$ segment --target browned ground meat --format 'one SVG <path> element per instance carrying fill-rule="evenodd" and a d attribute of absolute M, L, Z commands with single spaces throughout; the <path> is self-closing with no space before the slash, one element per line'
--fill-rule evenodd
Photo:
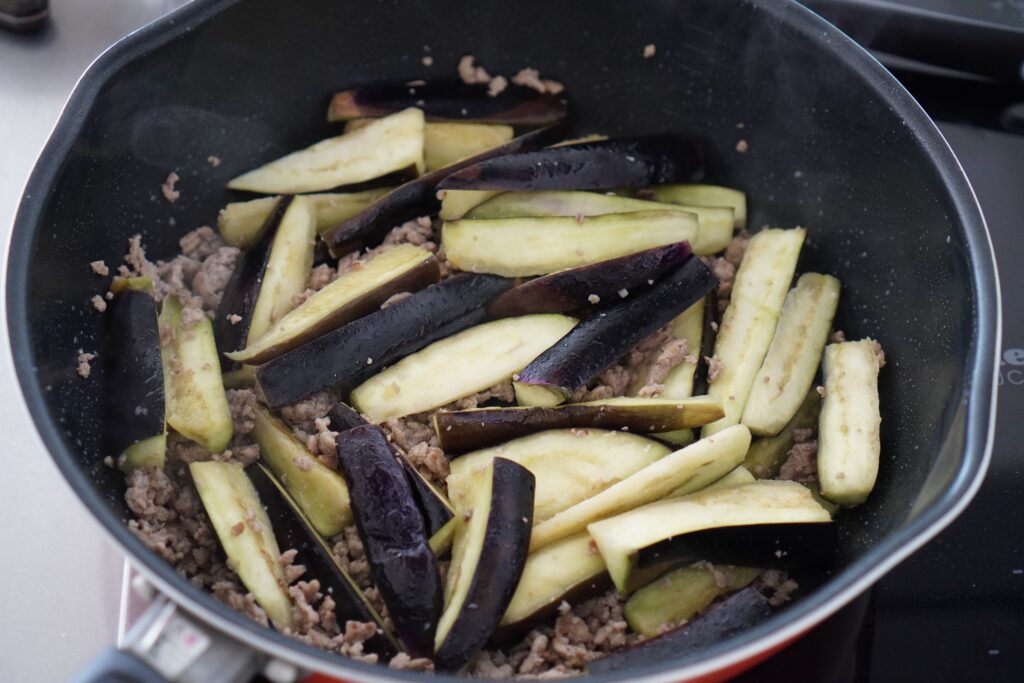
<path fill-rule="evenodd" d="M 329 393 L 325 391 L 316 393 L 301 401 L 283 407 L 280 412 L 285 419 L 297 430 L 301 430 L 300 439 L 305 440 L 309 434 L 316 432 L 316 419 L 325 417 L 337 400 Z"/>
<path fill-rule="evenodd" d="M 769 603 L 773 606 L 778 607 L 791 599 L 792 595 L 799 587 L 796 581 L 790 578 L 785 571 L 769 569 L 763 572 L 753 584 L 763 593 L 769 596 Z"/>
<path fill-rule="evenodd" d="M 381 425 L 386 437 L 409 462 L 422 474 L 435 484 L 443 488 L 445 479 L 449 473 L 449 461 L 439 446 L 439 441 L 429 422 L 429 415 L 414 415 L 403 418 L 391 418 Z"/>
<path fill-rule="evenodd" d="M 330 429 L 330 417 L 314 419 L 315 433 L 308 436 L 306 442 L 307 449 L 321 461 L 326 466 L 336 470 L 338 465 L 337 461 L 336 438 L 339 433 Z"/>
<path fill-rule="evenodd" d="M 878 362 L 880 368 L 886 366 L 886 356 L 881 344 L 877 341 L 872 340 L 874 351 L 877 358 Z"/>
<path fill-rule="evenodd" d="M 794 445 L 789 449 L 786 461 L 781 466 L 779 475 L 780 479 L 796 481 L 802 483 L 812 483 L 817 481 L 817 466 L 816 462 L 818 446 L 814 429 L 794 429 Z"/>
<path fill-rule="evenodd" d="M 109 274 L 109 269 L 104 260 L 96 260 L 89 263 L 92 270 L 95 274 L 100 276 L 105 277 Z"/>
<path fill-rule="evenodd" d="M 77 364 L 76 371 L 78 375 L 84 379 L 89 377 L 92 369 L 90 362 L 96 358 L 96 354 L 87 352 L 81 349 L 78 349 L 77 358 Z"/>
<path fill-rule="evenodd" d="M 714 381 L 724 369 L 724 362 L 716 355 L 709 357 L 705 356 L 705 361 L 708 367 L 708 381 Z"/>
<path fill-rule="evenodd" d="M 164 197 L 168 202 L 173 203 L 180 197 L 180 191 L 175 189 L 176 184 L 180 179 L 179 175 L 175 172 L 171 171 L 161 186 L 161 191 Z"/>
<path fill-rule="evenodd" d="M 236 261 L 240 252 L 238 248 L 225 246 L 220 248 L 205 258 L 193 278 L 192 287 L 196 294 L 201 298 L 205 309 L 214 310 L 219 306 L 225 288 L 232 275 Z"/>

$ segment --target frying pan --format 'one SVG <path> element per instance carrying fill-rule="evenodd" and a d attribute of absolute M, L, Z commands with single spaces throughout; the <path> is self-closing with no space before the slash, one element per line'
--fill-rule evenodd
<path fill-rule="evenodd" d="M 13 357 L 26 404 L 47 449 L 78 496 L 144 576 L 185 613 L 195 629 L 240 642 L 266 656 L 351 681 L 421 680 L 421 675 L 362 665 L 299 644 L 236 614 L 179 576 L 127 530 L 123 476 L 102 466 L 100 395 L 111 390 L 101 373 L 84 381 L 74 371 L 77 350 L 102 348 L 103 318 L 90 308 L 89 298 L 104 288 L 86 265 L 96 258 L 119 264 L 128 236 L 141 231 L 152 256 L 171 256 L 182 232 L 213 220 L 218 208 L 234 198 L 223 183 L 241 171 L 336 132 L 322 120 L 328 95 L 338 88 L 388 79 L 450 76 L 460 55 L 473 54 L 493 73 L 511 74 L 526 65 L 567 83 L 579 131 L 624 134 L 670 131 L 697 138 L 705 144 L 708 180 L 745 189 L 751 198 L 751 227 L 806 225 L 810 231 L 800 269 L 835 273 L 845 285 L 837 323 L 851 337 L 880 337 L 890 359 L 881 376 L 883 450 L 879 482 L 868 503 L 839 516 L 839 562 L 828 576 L 804 577 L 802 596 L 769 621 L 686 658 L 648 663 L 629 675 L 631 681 L 717 680 L 748 667 L 834 612 L 949 523 L 968 503 L 984 474 L 990 450 L 1000 321 L 995 265 L 982 215 L 962 170 L 936 128 L 904 89 L 869 55 L 810 11 L 788 0 L 651 0 L 643 2 L 533 0 L 282 2 L 271 0 L 214 0 L 193 3 L 122 40 L 93 64 L 74 92 L 28 183 L 13 229 L 5 296 Z M 172 169 L 181 176 L 182 198 L 172 206 L 159 198 L 159 185 Z M 655 58 L 643 59 L 643 46 L 656 44 Z M 211 153 L 224 161 L 216 169 L 205 162 Z M 420 63 L 427 44 L 435 66 Z"/>

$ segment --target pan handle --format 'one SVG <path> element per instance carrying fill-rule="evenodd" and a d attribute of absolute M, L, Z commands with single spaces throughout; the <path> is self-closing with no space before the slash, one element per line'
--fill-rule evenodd
<path fill-rule="evenodd" d="M 128 652 L 120 650 L 114 647 L 108 647 L 98 655 L 81 671 L 72 679 L 72 683 L 102 683 L 106 682 L 121 683 L 167 683 L 167 679 L 161 674 L 136 656 Z"/>

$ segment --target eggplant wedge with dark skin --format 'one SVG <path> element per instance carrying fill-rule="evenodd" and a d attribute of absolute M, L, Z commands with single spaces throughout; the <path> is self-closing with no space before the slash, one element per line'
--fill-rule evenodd
<path fill-rule="evenodd" d="M 535 480 L 531 472 L 515 462 L 502 458 L 495 458 L 492 464 L 479 473 L 473 496 L 466 507 L 458 509 L 466 521 L 457 528 L 445 594 L 445 609 L 437 629 L 434 662 L 440 670 L 457 670 L 483 647 L 501 620 L 515 592 L 526 563 L 531 529 Z"/>
<path fill-rule="evenodd" d="M 339 466 L 348 484 L 356 526 L 363 543 L 372 575 L 390 615 L 396 634 L 412 657 L 429 657 L 433 651 L 434 635 L 443 608 L 443 589 L 440 575 L 414 495 L 404 472 L 381 431 L 375 426 L 367 425 L 340 432 L 336 440 Z"/>
<path fill-rule="evenodd" d="M 517 316 L 532 313 L 561 313 L 578 311 L 592 306 L 595 301 L 616 301 L 620 290 L 630 290 L 651 285 L 685 262 L 691 253 L 688 242 L 679 242 L 592 264 L 564 270 L 530 280 L 496 297 L 487 307 L 488 314 L 493 318 Z"/>
<path fill-rule="evenodd" d="M 388 115 L 409 107 L 418 107 L 423 111 L 428 121 L 458 121 L 508 124 L 522 126 L 544 126 L 563 120 L 568 116 L 568 106 L 563 98 L 550 94 L 542 94 L 528 87 L 511 84 L 502 92 L 492 96 L 486 84 L 468 84 L 460 81 L 446 80 L 413 85 L 403 82 L 381 83 L 338 92 L 333 95 L 327 113 L 327 120 L 331 122 Z"/>
<path fill-rule="evenodd" d="M 447 176 L 437 187 L 441 189 L 478 190 L 593 190 L 681 182 L 697 179 L 704 173 L 701 148 L 691 141 L 672 135 L 651 135 L 647 136 L 616 138 L 503 156 L 469 164 Z"/>
<path fill-rule="evenodd" d="M 714 288 L 719 281 L 702 261 L 691 257 L 676 271 L 646 291 L 627 297 L 587 318 L 525 368 L 514 383 L 518 402 L 522 405 L 558 405 L 638 344 Z"/>
<path fill-rule="evenodd" d="M 484 305 L 494 297 L 512 286 L 512 280 L 490 275 L 461 274 L 429 287 L 386 308 L 378 310 L 265 363 L 257 369 L 256 376 L 268 405 L 275 408 L 303 399 L 324 388 L 334 386 L 344 395 L 380 370 L 434 342 L 485 321 Z"/>
<path fill-rule="evenodd" d="M 518 136 L 504 145 L 493 148 L 444 168 L 428 173 L 401 185 L 376 201 L 364 210 L 323 233 L 322 238 L 334 256 L 339 257 L 356 250 L 377 245 L 385 238 L 392 228 L 419 216 L 436 214 L 440 206 L 437 190 L 438 183 L 454 171 L 490 158 L 538 148 L 556 139 L 562 127 L 556 123 Z"/>

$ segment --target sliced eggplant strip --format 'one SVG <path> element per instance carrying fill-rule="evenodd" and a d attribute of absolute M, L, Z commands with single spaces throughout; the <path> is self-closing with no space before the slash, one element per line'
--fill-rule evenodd
<path fill-rule="evenodd" d="M 426 123 L 425 128 L 424 151 L 426 172 L 430 172 L 445 167 L 506 143 L 515 136 L 512 126 L 489 124 L 453 122 L 440 123 Z M 345 131 L 349 132 L 370 124 L 374 119 L 352 119 L 346 124 Z"/>
<path fill-rule="evenodd" d="M 659 635 L 665 627 L 686 622 L 705 609 L 718 597 L 742 589 L 752 582 L 761 573 L 762 569 L 724 565 L 713 566 L 705 562 L 674 570 L 634 593 L 624 605 L 623 614 L 632 630 L 647 637 Z"/>
<path fill-rule="evenodd" d="M 298 306 L 279 318 L 267 331 L 242 350 L 224 354 L 230 359 L 250 364 L 263 363 L 376 310 L 390 297 L 401 292 L 415 292 L 438 281 L 440 277 L 439 266 L 431 251 L 409 244 L 401 244 L 378 255 L 359 268 L 347 271 Z"/>
<path fill-rule="evenodd" d="M 491 198 L 501 194 L 501 191 L 448 190 L 439 190 L 441 205 L 439 211 L 439 218 L 443 221 L 450 221 L 463 218 L 470 210 Z"/>
<path fill-rule="evenodd" d="M 525 467 L 504 458 L 496 458 L 476 478 L 471 506 L 464 511 L 469 521 L 457 526 L 445 595 L 445 609 L 437 628 L 435 662 L 442 670 L 457 670 L 483 647 L 502 618 L 517 588 L 527 557 L 534 504 L 534 476 Z"/>
<path fill-rule="evenodd" d="M 320 592 L 331 597 L 335 606 L 335 614 L 339 624 L 354 621 L 376 623 L 379 632 L 364 642 L 364 650 L 387 658 L 401 649 L 387 625 L 346 570 L 340 565 L 327 542 L 320 535 L 294 499 L 268 468 L 258 463 L 246 469 L 246 473 L 254 486 L 273 526 L 280 546 L 299 551 L 294 563 L 306 567 L 306 581 L 314 577 L 320 584 Z"/>
<path fill-rule="evenodd" d="M 292 153 L 232 179 L 228 184 L 229 189 L 271 194 L 323 192 L 337 187 L 355 184 L 412 168 L 420 175 L 424 168 L 424 112 L 414 108 L 409 108 L 376 121 L 362 129 L 321 141 L 307 148 Z"/>
<path fill-rule="evenodd" d="M 631 291 L 637 288 L 646 288 L 684 263 L 691 253 L 687 242 L 679 242 L 592 264 L 555 272 L 526 282 L 495 298 L 487 307 L 489 315 L 496 318 L 536 313 L 569 313 L 593 307 L 594 300 L 609 302 L 617 301 L 621 290 Z"/>
<path fill-rule="evenodd" d="M 750 528 L 757 525 L 781 526 L 795 524 L 812 524 L 830 522 L 832 517 L 801 484 L 785 481 L 766 480 L 740 486 L 712 488 L 686 496 L 658 501 L 588 525 L 587 529 L 596 542 L 617 588 L 622 592 L 626 589 L 631 567 L 642 550 L 666 540 L 705 530 L 733 527 Z M 756 565 L 760 563 L 726 558 L 716 560 L 724 563 Z M 739 554 L 745 541 L 740 541 L 731 549 Z"/>
<path fill-rule="evenodd" d="M 376 426 L 364 425 L 340 433 L 337 438 L 338 462 L 348 485 L 355 522 L 365 550 L 371 572 L 399 638 L 412 657 L 430 656 L 434 646 L 433 638 L 442 610 L 444 594 L 440 574 L 428 541 L 423 519 L 404 471 L 381 431 Z"/>
<path fill-rule="evenodd" d="M 794 272 L 805 234 L 802 228 L 785 230 L 775 229 L 762 230 L 751 239 L 736 276 L 729 306 L 725 311 L 713 351 L 724 367 L 709 384 L 708 393 L 722 398 L 726 409 L 726 417 L 703 427 L 705 435 L 713 433 L 740 421 L 757 374 L 771 344 L 780 312 Z"/>
<path fill-rule="evenodd" d="M 230 245 L 245 249 L 249 249 L 261 239 L 268 220 L 281 197 L 262 197 L 253 200 L 229 203 L 218 214 L 218 230 L 224 240 Z M 373 202 L 395 188 L 376 188 L 358 192 L 346 193 L 327 193 L 304 195 L 308 200 L 312 202 L 316 217 L 316 230 L 321 232 L 345 220 L 363 210 Z"/>
<path fill-rule="evenodd" d="M 869 338 L 861 341 L 831 344 L 826 347 L 823 367 L 825 379 L 825 394 L 822 404 L 819 425 L 818 475 L 822 496 L 846 507 L 864 502 L 873 488 L 877 477 L 880 454 L 880 421 L 878 386 L 879 362 L 876 352 L 878 344 Z"/>
<path fill-rule="evenodd" d="M 656 210 L 660 211 L 673 210 L 692 214 L 697 217 L 699 229 L 697 235 L 691 242 L 694 253 L 707 256 L 721 251 L 730 243 L 733 233 L 734 220 L 731 209 L 708 207 L 684 206 L 592 192 L 576 191 L 539 191 L 535 192 L 506 192 L 484 202 L 469 211 L 466 217 L 473 219 L 488 219 L 563 216 L 590 216 Z"/>
<path fill-rule="evenodd" d="M 197 443 L 211 453 L 220 453 L 226 448 L 233 434 L 233 423 L 222 379 L 219 360 L 211 322 L 204 314 L 190 326 L 182 320 L 182 306 L 175 296 L 166 296 L 163 301 L 159 322 L 166 391 L 166 423 L 181 435 Z"/>
<path fill-rule="evenodd" d="M 507 124 L 523 126 L 540 126 L 554 123 L 568 117 L 568 107 L 563 99 L 551 94 L 540 94 L 528 87 L 512 84 L 500 93 L 492 95 L 485 84 L 467 84 L 460 81 L 444 80 L 413 85 L 403 82 L 373 84 L 334 93 L 328 109 L 327 118 L 330 122 L 383 116 L 412 106 L 422 109 L 428 121 L 472 121 L 493 124 Z"/>
<path fill-rule="evenodd" d="M 111 283 L 110 290 L 113 294 L 118 295 L 130 290 L 149 294 L 152 298 L 154 291 L 154 284 L 152 278 L 145 276 L 123 278 L 118 275 Z"/>
<path fill-rule="evenodd" d="M 137 442 L 122 451 L 116 460 L 118 469 L 126 473 L 136 469 L 150 467 L 163 468 L 166 460 L 166 446 L 167 436 L 166 431 L 156 435 Z"/>
<path fill-rule="evenodd" d="M 641 192 L 657 201 L 699 207 L 723 207 L 732 209 L 734 214 L 736 228 L 741 229 L 746 228 L 747 210 L 746 196 L 744 192 L 727 187 L 703 184 L 679 184 L 647 188 Z"/>
<path fill-rule="evenodd" d="M 563 336 L 577 323 L 575 319 L 555 314 L 539 314 L 495 321 L 473 327 L 436 342 L 406 357 L 368 380 L 351 392 L 351 404 L 373 423 L 380 423 L 388 419 L 431 410 L 466 396 L 482 391 L 510 378 Z"/>
<path fill-rule="evenodd" d="M 581 220 L 569 217 L 514 218 L 481 220 L 465 219 L 443 223 L 442 241 L 448 260 L 457 268 L 471 272 L 484 272 L 513 277 L 544 275 L 569 268 L 574 268 L 624 256 L 644 250 L 684 241 L 693 241 L 698 235 L 697 219 L 688 213 L 675 211 L 642 211 L 633 213 L 609 214 Z"/>
<path fill-rule="evenodd" d="M 529 152 L 485 160 L 466 167 L 448 176 L 438 186 L 443 189 L 501 190 L 576 190 L 609 189 L 695 180 L 704 172 L 701 149 L 692 142 L 673 135 L 651 135 L 631 138 L 617 138 Z"/>
<path fill-rule="evenodd" d="M 258 369 L 257 376 L 266 401 L 273 408 L 298 401 L 322 389 L 334 386 L 344 395 L 386 367 L 427 346 L 485 321 L 484 305 L 496 295 L 508 289 L 513 282 L 496 276 L 460 274 L 420 291 L 397 303 L 369 314 L 267 362 Z"/>
<path fill-rule="evenodd" d="M 777 435 L 754 439 L 743 465 L 758 479 L 772 479 L 777 477 L 781 467 L 788 457 L 788 452 L 794 443 L 794 433 L 796 429 L 806 429 L 817 428 L 821 399 L 816 390 L 811 389 L 806 396 L 796 414 L 790 421 Z"/>
<path fill-rule="evenodd" d="M 281 632 L 293 627 L 293 607 L 280 559 L 281 555 L 270 520 L 253 485 L 239 464 L 214 461 L 189 463 L 189 470 L 204 508 L 228 559 L 228 564 L 267 615 L 273 625 Z"/>
<path fill-rule="evenodd" d="M 513 440 L 500 446 L 473 452 L 457 458 L 451 462 L 451 472 L 447 480 L 449 497 L 456 511 L 464 511 L 472 500 L 474 473 L 484 469 L 496 457 L 509 459 L 529 469 L 536 476 L 535 521 L 541 523 L 567 508 L 593 496 L 669 454 L 669 449 L 661 443 L 622 431 L 588 430 L 551 430 Z"/>
<path fill-rule="evenodd" d="M 639 343 L 705 295 L 717 285 L 717 279 L 702 261 L 691 258 L 678 269 L 646 291 L 631 295 L 584 320 L 556 344 L 543 353 L 520 373 L 515 383 L 517 399 L 520 403 L 537 399 L 525 391 L 538 387 L 564 400 L 583 387 Z"/>
<path fill-rule="evenodd" d="M 449 454 L 484 448 L 535 432 L 564 428 L 587 428 L 618 429 L 635 433 L 647 433 L 696 427 L 717 419 L 723 414 L 720 401 L 709 397 L 676 400 L 653 398 L 616 398 L 552 407 L 508 407 L 486 408 L 458 411 L 439 411 L 432 416 L 433 426 L 440 440 L 440 447 Z"/>
<path fill-rule="evenodd" d="M 261 459 L 284 485 L 318 533 L 325 537 L 335 536 L 353 522 L 348 489 L 342 476 L 324 465 L 307 451 L 304 445 L 294 435 L 289 427 L 261 406 L 256 406 L 253 438 L 260 447 Z"/>
<path fill-rule="evenodd" d="M 456 528 L 462 522 L 457 518 L 453 518 L 433 534 L 429 541 L 430 547 L 436 558 L 440 558 L 448 553 L 451 549 L 454 538 Z"/>
<path fill-rule="evenodd" d="M 376 201 L 364 210 L 323 233 L 322 237 L 333 255 L 337 257 L 362 248 L 378 245 L 395 226 L 419 216 L 437 214 L 440 202 L 436 185 L 452 171 L 490 157 L 537 148 L 554 138 L 560 130 L 560 126 L 548 126 L 516 137 L 507 143 L 405 183 Z"/>
<path fill-rule="evenodd" d="M 814 380 L 829 333 L 839 300 L 840 284 L 835 277 L 808 272 L 800 277 L 795 288 L 790 291 L 783 305 L 775 333 L 762 365 L 755 378 L 741 421 L 756 435 L 769 436 L 779 433 L 798 411 Z"/>
<path fill-rule="evenodd" d="M 535 551 L 555 541 L 587 529 L 588 525 L 657 500 L 688 484 L 696 491 L 724 476 L 742 463 L 750 442 L 750 433 L 744 426 L 737 426 L 683 448 L 641 469 L 597 494 L 574 505 L 538 524 L 531 538 L 531 551 Z"/>
<path fill-rule="evenodd" d="M 700 477 L 696 477 L 668 493 L 665 498 L 679 497 L 702 490 L 707 490 L 713 488 L 735 486 L 753 483 L 757 479 L 742 465 L 736 467 L 720 478 L 714 479 L 717 473 L 709 471 L 704 473 Z"/>

